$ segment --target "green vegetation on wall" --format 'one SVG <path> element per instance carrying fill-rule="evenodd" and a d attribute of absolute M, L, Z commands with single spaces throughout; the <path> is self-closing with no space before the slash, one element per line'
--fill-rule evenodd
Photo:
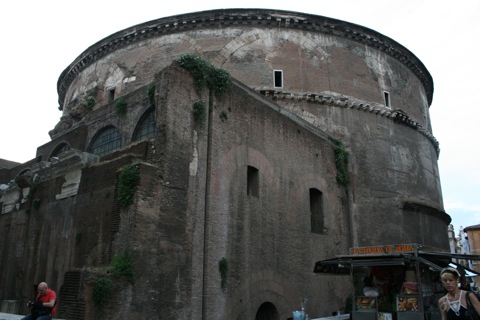
<path fill-rule="evenodd" d="M 328 138 L 332 144 L 332 149 L 334 150 L 335 160 L 336 167 L 337 171 L 336 179 L 339 184 L 346 186 L 349 182 L 348 163 L 349 155 L 344 146 L 342 142 L 331 137 Z"/>
<path fill-rule="evenodd" d="M 78 105 L 83 108 L 89 111 L 92 111 L 94 104 L 95 106 L 96 101 L 94 97 L 91 96 L 87 96 L 85 97 L 79 101 Z"/>
<path fill-rule="evenodd" d="M 95 98 L 91 96 L 87 96 L 86 101 L 86 105 L 87 109 L 91 111 L 96 102 Z"/>
<path fill-rule="evenodd" d="M 138 165 L 134 164 L 130 164 L 122 167 L 121 171 L 119 175 L 118 190 L 118 201 L 121 207 L 126 207 L 133 203 L 136 187 L 140 179 L 140 173 Z"/>
<path fill-rule="evenodd" d="M 108 301 L 110 297 L 112 292 L 116 289 L 116 283 L 122 282 L 118 280 L 125 280 L 132 284 L 134 280 L 134 271 L 133 262 L 130 255 L 126 252 L 115 256 L 107 270 L 106 274 L 100 276 L 96 279 L 93 290 L 92 295 L 93 300 L 95 304 L 100 305 Z"/>
<path fill-rule="evenodd" d="M 201 125 L 203 125 L 204 122 L 206 117 L 207 111 L 206 103 L 204 101 L 200 100 L 193 102 L 193 114 L 195 121 L 199 123 Z"/>
<path fill-rule="evenodd" d="M 122 117 L 126 115 L 127 108 L 127 104 L 126 100 L 122 97 L 121 97 L 115 100 L 115 106 L 117 114 Z"/>
<path fill-rule="evenodd" d="M 221 95 L 229 89 L 231 85 L 231 79 L 230 75 L 226 70 L 216 67 L 209 62 L 193 54 L 188 54 L 180 57 L 177 62 L 191 74 L 194 79 L 198 90 L 206 85 L 214 94 Z"/>
<path fill-rule="evenodd" d="M 110 277 L 106 276 L 100 276 L 102 277 L 97 278 L 95 282 L 93 290 L 92 295 L 93 300 L 96 305 L 100 305 L 108 301 L 109 298 L 115 287 L 115 285 L 113 281 Z"/>
<path fill-rule="evenodd" d="M 151 82 L 149 86 L 148 85 L 147 94 L 148 100 L 150 105 L 152 105 L 154 102 L 155 92 L 156 88 L 156 84 L 155 82 Z"/>
<path fill-rule="evenodd" d="M 126 279 L 129 283 L 133 283 L 134 279 L 134 273 L 133 262 L 129 253 L 125 252 L 116 256 L 115 257 L 112 262 L 109 270 L 114 278 L 118 279 L 122 278 Z"/>

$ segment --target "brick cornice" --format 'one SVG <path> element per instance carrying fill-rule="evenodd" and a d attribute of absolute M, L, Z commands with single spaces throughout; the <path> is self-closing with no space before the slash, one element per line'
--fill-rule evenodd
<path fill-rule="evenodd" d="M 351 23 L 327 17 L 296 12 L 264 9 L 222 9 L 178 15 L 149 21 L 123 30 L 113 34 L 96 43 L 87 49 L 62 72 L 57 83 L 57 90 L 59 97 L 60 109 L 63 109 L 63 103 L 67 89 L 78 74 L 88 66 L 106 55 L 114 51 L 140 41 L 166 34 L 178 33 L 197 28 L 224 28 L 230 26 L 254 26 L 268 28 L 283 28 L 296 29 L 331 34 L 358 42 L 384 52 L 399 61 L 411 70 L 423 84 L 430 105 L 433 95 L 433 80 L 427 69 L 419 59 L 407 49 L 395 41 L 371 29 Z"/>

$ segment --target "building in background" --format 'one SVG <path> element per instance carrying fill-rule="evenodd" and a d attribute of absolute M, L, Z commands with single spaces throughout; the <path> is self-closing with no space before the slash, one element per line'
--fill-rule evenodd
<path fill-rule="evenodd" d="M 472 255 L 480 256 L 480 224 L 469 226 L 463 229 L 463 238 L 467 252 Z M 480 260 L 473 260 L 469 262 L 469 267 L 473 270 L 480 273 Z M 474 286 L 478 288 L 480 284 L 480 280 L 478 276 L 473 279 L 476 285 Z"/>

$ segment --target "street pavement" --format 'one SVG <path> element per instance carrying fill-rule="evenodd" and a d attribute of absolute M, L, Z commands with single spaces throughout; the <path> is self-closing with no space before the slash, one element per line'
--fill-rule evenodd
<path fill-rule="evenodd" d="M 25 316 L 23 315 L 18 315 L 6 313 L 1 313 L 0 311 L 0 320 L 18 320 L 23 318 Z M 61 320 L 63 319 L 56 318 L 55 316 L 54 320 Z"/>
<path fill-rule="evenodd" d="M 21 319 L 25 316 L 22 315 L 18 315 L 5 313 L 0 313 L 0 320 L 14 320 Z"/>

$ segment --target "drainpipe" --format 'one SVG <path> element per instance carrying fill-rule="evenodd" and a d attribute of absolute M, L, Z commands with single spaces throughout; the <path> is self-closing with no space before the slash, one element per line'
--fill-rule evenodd
<path fill-rule="evenodd" d="M 207 303 L 206 299 L 207 295 L 207 276 L 206 271 L 208 267 L 208 249 L 209 239 L 208 235 L 209 217 L 209 195 L 211 180 L 211 155 L 212 137 L 213 99 L 213 95 L 211 90 L 209 90 L 208 110 L 207 139 L 207 151 L 205 191 L 204 223 L 204 234 L 203 241 L 204 239 L 203 256 L 202 285 L 202 290 L 203 294 L 202 301 L 202 319 L 207 319 L 206 310 Z"/>

